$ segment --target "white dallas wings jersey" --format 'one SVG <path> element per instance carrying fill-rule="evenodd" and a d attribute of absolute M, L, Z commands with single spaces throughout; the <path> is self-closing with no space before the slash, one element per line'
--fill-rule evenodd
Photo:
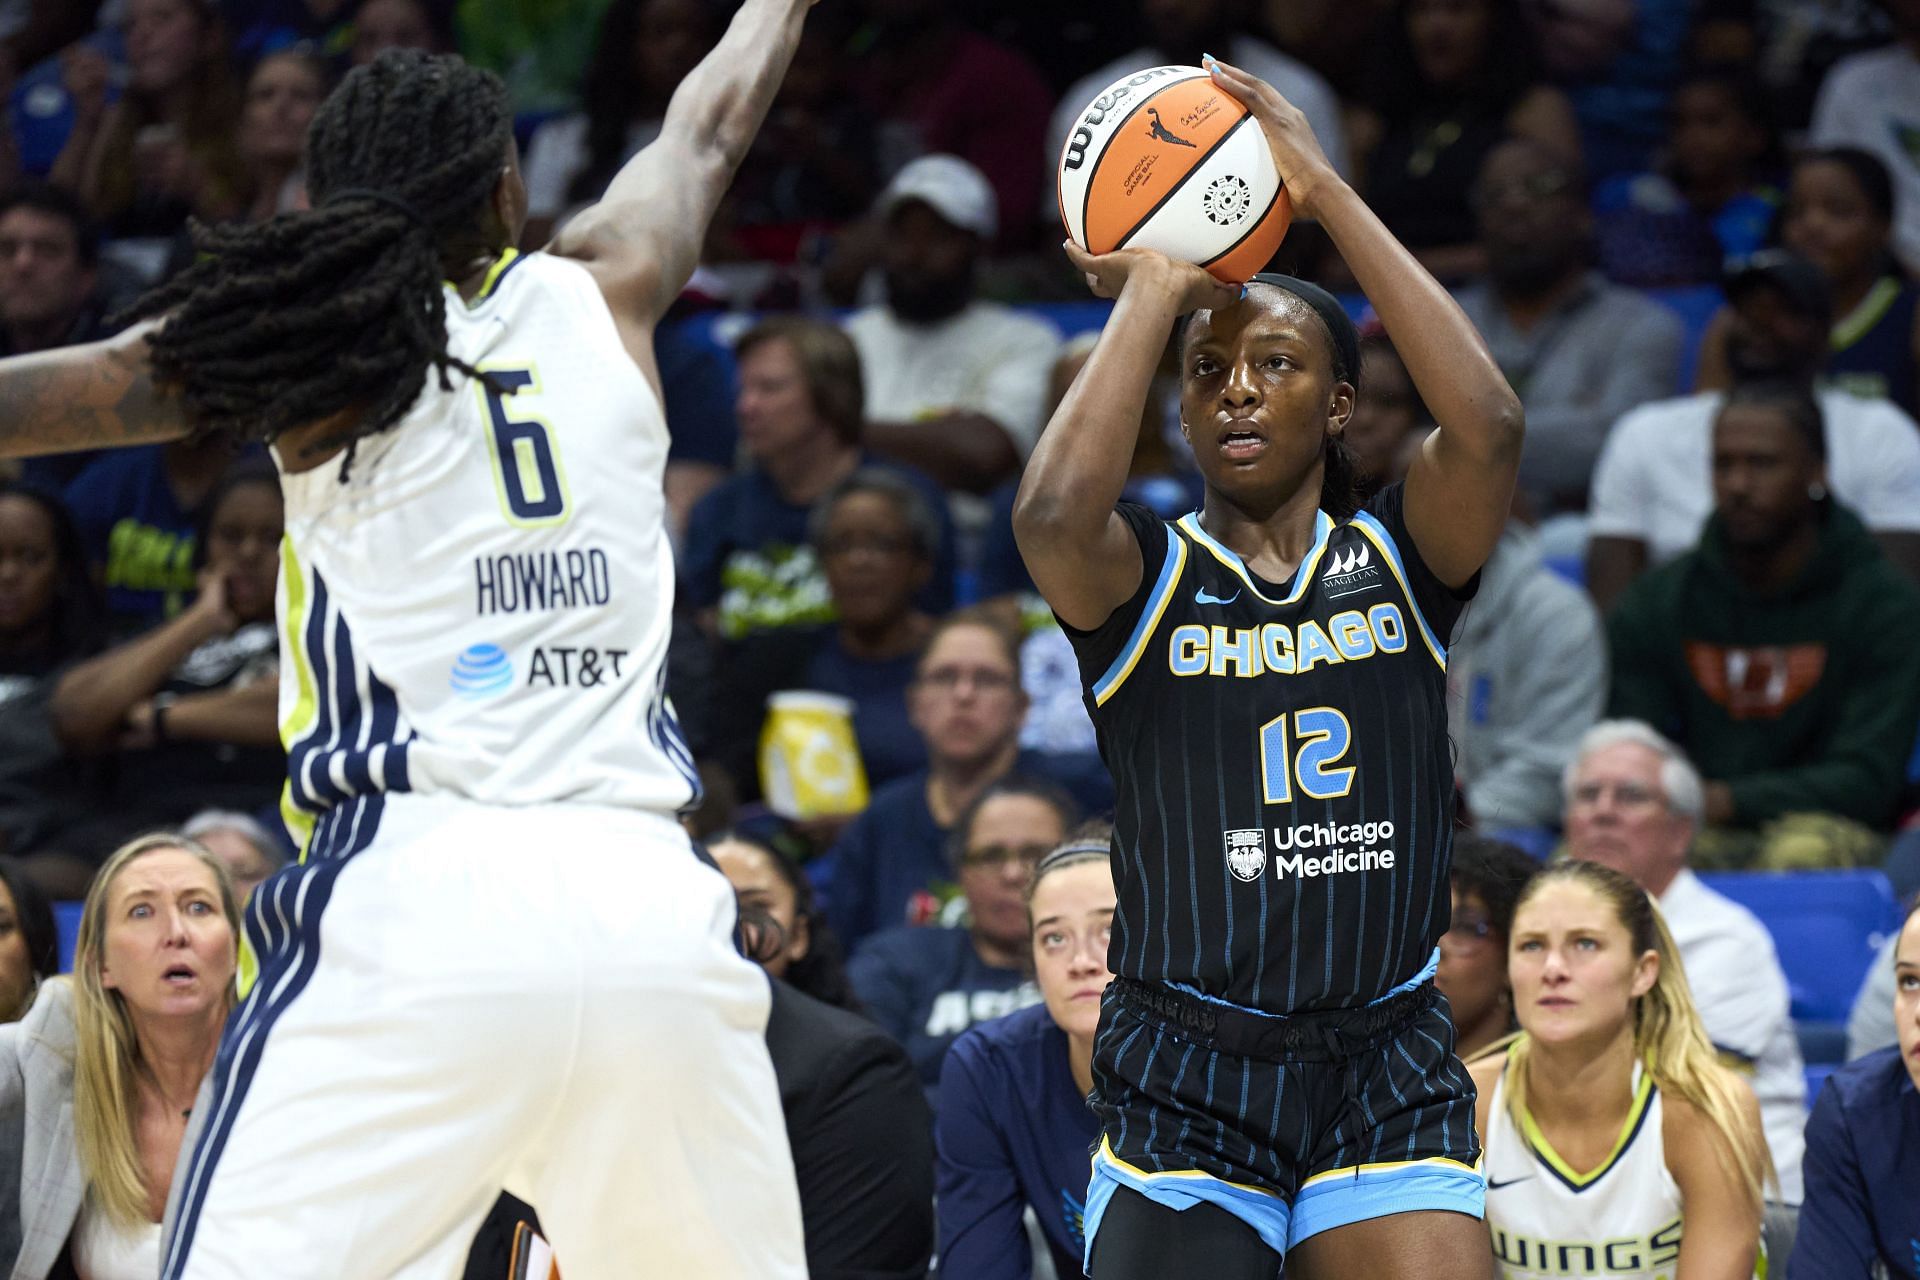
<path fill-rule="evenodd" d="M 1556 1152 L 1528 1113 L 1517 1124 L 1507 1104 L 1504 1070 L 1492 1097 L 1483 1165 L 1487 1180 L 1486 1215 L 1503 1280 L 1674 1280 L 1684 1224 L 1681 1193 L 1668 1168 L 1664 1151 L 1662 1099 L 1649 1074 L 1636 1064 L 1631 1108 L 1610 1154 L 1595 1170 L 1578 1174 Z"/>
<path fill-rule="evenodd" d="M 606 302 L 583 266 L 547 255 L 507 254 L 470 304 L 447 286 L 448 350 L 491 376 L 492 387 L 455 372 L 446 391 L 432 370 L 417 402 L 393 429 L 361 440 L 344 483 L 341 459 L 283 479 L 287 514 L 279 608 L 285 645 L 280 709 L 290 775 L 283 807 L 290 827 L 318 857 L 349 854 L 371 834 L 385 792 L 442 792 L 509 806 L 564 801 L 676 811 L 697 793 L 693 765 L 663 691 L 674 575 L 661 486 L 669 438 L 658 398 L 622 344 Z"/>

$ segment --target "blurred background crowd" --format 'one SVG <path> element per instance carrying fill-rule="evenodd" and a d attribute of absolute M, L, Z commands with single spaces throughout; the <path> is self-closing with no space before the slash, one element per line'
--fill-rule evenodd
<path fill-rule="evenodd" d="M 1038 857 L 1112 804 L 1071 652 L 1013 550 L 1009 515 L 1022 464 L 1104 318 L 1060 253 L 1052 170 L 1078 109 L 1125 72 L 1212 52 L 1269 80 L 1305 112 L 1332 161 L 1465 306 L 1526 406 L 1529 430 L 1511 524 L 1456 635 L 1448 672 L 1463 833 L 1470 830 L 1449 944 L 1457 1021 L 1484 1046 L 1513 1027 L 1499 966 L 1459 986 L 1512 907 L 1510 851 L 1592 858 L 1625 871 L 1666 908 L 1714 1044 L 1751 1070 L 1787 1203 L 1796 1202 L 1808 1093 L 1843 1059 L 1892 1044 L 1895 906 L 1920 886 L 1920 242 L 1920 0 L 824 0 L 657 349 L 673 446 L 665 477 L 680 577 L 669 685 L 706 786 L 689 823 L 740 887 L 762 960 L 810 996 L 869 1016 L 900 1049 L 944 1124 L 954 1041 L 1018 1012 L 1079 1042 L 1071 1006 L 1034 984 L 1047 956 L 1028 901 Z M 122 305 L 192 259 L 188 221 L 257 220 L 302 207 L 305 126 L 342 72 L 392 46 L 456 52 L 501 74 L 516 100 L 533 251 L 656 134 L 671 91 L 723 31 L 731 6 L 709 0 L 0 0 L 0 355 L 105 337 Z M 0 481 L 0 843 L 11 882 L 58 902 L 81 900 L 106 856 L 134 833 L 190 822 L 247 888 L 292 854 L 279 827 L 275 598 L 283 507 L 265 455 L 187 443 L 32 460 Z M 1392 482 L 1431 424 L 1391 344 L 1350 292 L 1366 338 L 1360 404 L 1346 434 L 1372 487 Z M 1128 496 L 1170 517 L 1198 506 L 1171 363 L 1141 422 Z M 1295 226 L 1274 265 L 1342 289 L 1351 279 L 1315 226 Z M 1072 1257 L 1075 1201 L 1028 1214 L 1039 1262 Z"/>

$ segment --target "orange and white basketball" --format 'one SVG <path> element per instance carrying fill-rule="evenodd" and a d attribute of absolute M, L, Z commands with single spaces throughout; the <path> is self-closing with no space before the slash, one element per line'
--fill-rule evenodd
<path fill-rule="evenodd" d="M 1260 127 L 1240 102 L 1215 85 L 1207 71 L 1190 65 L 1149 68 L 1114 82 L 1079 114 L 1058 163 L 1058 191 L 1062 218 L 1073 241 L 1095 255 L 1136 245 L 1201 265 L 1220 280 L 1239 284 L 1267 265 L 1288 228 L 1292 209 Z"/>

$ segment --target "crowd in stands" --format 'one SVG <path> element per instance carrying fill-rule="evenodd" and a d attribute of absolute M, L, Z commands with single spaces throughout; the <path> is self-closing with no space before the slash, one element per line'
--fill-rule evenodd
<path fill-rule="evenodd" d="M 1304 111 L 1334 164 L 1465 307 L 1527 409 L 1528 434 L 1509 526 L 1453 639 L 1448 683 L 1459 800 L 1454 912 L 1440 973 L 1494 1133 L 1520 1126 L 1598 1179 L 1616 1135 L 1642 1115 L 1640 1062 L 1662 1094 L 1672 1209 L 1692 1236 L 1764 1238 L 1786 1276 L 1920 1275 L 1920 918 L 1861 944 L 1849 1045 L 1809 1042 L 1769 928 L 1696 872 L 1853 871 L 1911 901 L 1920 873 L 1920 0 L 1118 0 L 824 0 L 656 350 L 672 444 L 664 478 L 680 576 L 669 684 L 706 785 L 689 824 L 739 890 L 748 950 L 779 980 L 771 1028 L 816 1275 L 992 1277 L 1077 1273 L 1091 1119 L 1082 1102 L 1113 896 L 1098 819 L 1112 804 L 1072 651 L 1012 546 L 1010 508 L 1022 467 L 1105 315 L 1059 253 L 1051 160 L 1085 101 L 1125 71 L 1213 52 L 1269 80 Z M 161 1023 L 87 973 L 34 1000 L 59 966 L 48 901 L 87 902 L 79 944 L 113 946 L 104 903 L 140 876 L 198 877 L 221 919 L 293 851 L 281 829 L 275 593 L 284 515 L 266 455 L 195 441 L 34 460 L 0 477 L 0 1013 L 70 1042 L 117 999 L 139 1037 Z M 0 0 L 0 354 L 32 353 L 109 336 L 130 299 L 194 261 L 190 222 L 255 221 L 304 207 L 305 126 L 344 70 L 395 46 L 457 52 L 500 73 L 515 97 L 534 251 L 656 134 L 672 89 L 725 29 L 721 0 Z M 1552 1086 L 1579 1068 L 1539 993 L 1564 981 L 1561 933 L 1577 925 L 1632 960 L 1590 988 L 1641 1058 L 1605 1064 L 1610 1112 L 1580 1112 Z M 1392 346 L 1349 291 L 1366 343 L 1349 445 L 1370 488 L 1395 482 L 1432 424 Z M 1126 497 L 1173 518 L 1202 501 L 1179 421 L 1177 353 L 1169 349 L 1139 431 Z M 1516 1276 L 1559 1219 L 1493 1197 L 1497 1250 Z M 1296 225 L 1275 265 L 1346 290 L 1352 279 L 1324 235 Z M 122 1225 L 164 1202 L 165 1186 L 128 1181 L 86 1204 Z M 75 1199 L 45 1257 L 103 1245 Z M 1530 882 L 1554 858 L 1618 872 Z M 161 827 L 184 834 L 143 858 L 127 841 Z M 1737 1177 L 1683 1164 L 1694 1149 L 1720 1150 Z M 1672 1036 L 1638 1039 L 1656 1005 Z"/>

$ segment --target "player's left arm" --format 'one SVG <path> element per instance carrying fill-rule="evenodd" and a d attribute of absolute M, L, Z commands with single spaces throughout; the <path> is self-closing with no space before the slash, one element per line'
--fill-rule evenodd
<path fill-rule="evenodd" d="M 1685 1224 L 1675 1279 L 1680 1280 L 1751 1280 L 1761 1237 L 1762 1205 L 1742 1183 L 1725 1134 L 1701 1111 L 1678 1096 L 1666 1095 L 1663 1100 L 1663 1137 L 1666 1162 L 1681 1195 Z M 1752 1091 L 1742 1087 L 1735 1122 L 1758 1139 L 1762 1120 Z"/>
<path fill-rule="evenodd" d="M 1430 435 L 1409 472 L 1405 487 L 1405 519 L 1423 561 L 1444 584 L 1462 587 L 1484 564 L 1507 520 L 1525 430 L 1521 405 L 1475 328 L 1444 288 L 1394 236 L 1325 159 L 1301 112 L 1260 79 L 1218 61 L 1211 64 L 1217 84 L 1247 105 L 1263 129 L 1296 215 L 1317 220 L 1329 235 L 1382 322 L 1440 428 Z"/>
<path fill-rule="evenodd" d="M 618 171 L 601 200 L 572 219 L 550 248 L 555 254 L 580 260 L 593 271 L 626 333 L 627 345 L 651 350 L 651 328 L 692 276 L 712 217 L 753 141 L 797 47 L 805 13 L 816 0 L 744 0 L 716 47 L 683 79 L 670 100 L 659 137 Z"/>
<path fill-rule="evenodd" d="M 167 441 L 187 435 L 192 425 L 179 398 L 153 381 L 147 353 L 147 338 L 158 322 L 150 322 L 98 342 L 0 360 L 0 457 L 20 457 Z"/>

